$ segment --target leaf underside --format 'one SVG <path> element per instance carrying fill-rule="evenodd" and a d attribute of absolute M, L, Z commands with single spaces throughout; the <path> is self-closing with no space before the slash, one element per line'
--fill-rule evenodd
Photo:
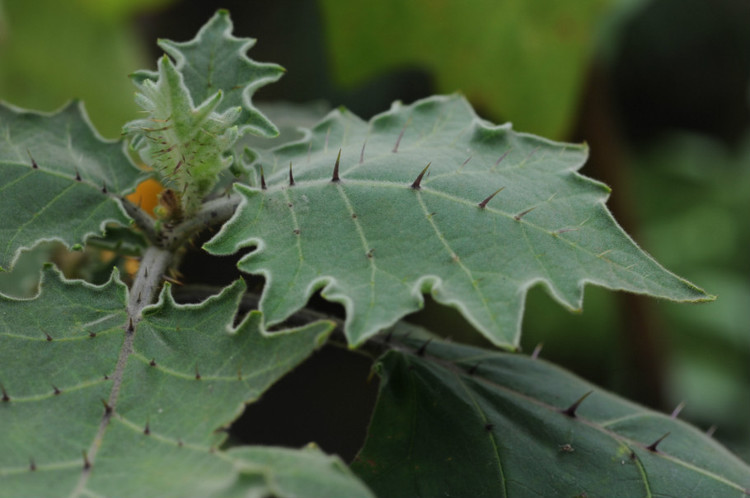
<path fill-rule="evenodd" d="M 105 141 L 93 130 L 82 106 L 76 103 L 72 103 L 52 115 L 20 110 L 0 105 L 0 214 L 0 269 L 10 269 L 21 248 L 29 248 L 43 240 L 59 240 L 70 246 L 83 243 L 88 236 L 101 235 L 105 224 L 109 222 L 127 224 L 130 220 L 122 211 L 114 194 L 123 194 L 134 188 L 142 174 L 126 157 L 121 143 Z"/>
<path fill-rule="evenodd" d="M 413 332 L 408 339 L 394 334 L 392 343 L 406 348 L 390 351 L 380 361 L 381 389 L 365 445 L 351 467 L 381 497 L 436 496 L 519 497 L 555 498 L 616 496 L 620 498 L 664 497 L 741 498 L 750 495 L 750 468 L 703 433 L 677 419 L 654 412 L 614 396 L 549 363 L 516 354 L 503 354 L 461 345 L 431 341 L 422 356 L 408 351 L 418 351 L 423 344 Z M 571 416 L 563 413 L 590 391 Z M 650 449 L 665 433 L 670 435 Z"/>
<path fill-rule="evenodd" d="M 266 389 L 320 346 L 333 326 L 324 321 L 297 329 L 270 334 L 262 333 L 259 312 L 253 311 L 234 329 L 232 325 L 237 304 L 245 288 L 241 280 L 199 305 L 177 305 L 166 288 L 157 304 L 145 309 L 130 350 L 125 345 L 127 288 L 115 276 L 103 287 L 61 279 L 55 270 L 46 269 L 41 294 L 32 300 L 12 300 L 0 296 L 0 382 L 3 399 L 0 403 L 0 467 L 0 497 L 37 496 L 143 496 L 146 489 L 150 496 L 199 497 L 225 496 L 226 490 L 259 489 L 268 494 L 278 476 L 292 471 L 275 465 L 277 448 L 224 451 L 218 448 L 227 436 L 220 430 L 238 416 L 246 403 L 258 398 Z M 366 489 L 342 469 L 342 463 L 320 454 L 309 456 L 321 467 L 322 483 L 337 489 L 337 482 L 348 483 L 350 489 Z M 119 378 L 117 364 L 126 361 Z M 369 496 L 365 490 L 355 496 Z"/>
<path fill-rule="evenodd" d="M 509 126 L 494 126 L 479 118 L 461 96 L 431 97 L 408 106 L 397 105 L 366 123 L 345 110 L 334 111 L 298 143 L 283 146 L 260 158 L 268 190 L 240 185 L 234 187 L 244 200 L 235 215 L 204 248 L 215 254 L 231 254 L 243 247 L 256 247 L 237 265 L 245 272 L 262 275 L 267 279 L 260 305 L 268 324 L 278 324 L 303 306 L 318 288 L 326 299 L 343 304 L 347 312 L 345 334 L 355 346 L 423 305 L 423 292 L 430 292 L 437 301 L 458 308 L 472 325 L 497 346 L 517 346 L 526 289 L 541 282 L 558 301 L 572 309 L 581 309 L 584 283 L 683 301 L 709 299 L 703 291 L 665 270 L 634 243 L 615 222 L 604 204 L 610 189 L 575 172 L 586 160 L 586 148 L 514 132 Z M 333 181 L 338 161 L 338 181 Z"/>

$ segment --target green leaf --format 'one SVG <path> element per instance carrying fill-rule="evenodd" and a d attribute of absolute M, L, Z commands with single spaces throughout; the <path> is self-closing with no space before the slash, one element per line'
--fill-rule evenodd
<path fill-rule="evenodd" d="M 3 399 L 0 403 L 0 424 L 5 435 L 0 441 L 0 496 L 161 496 L 218 496 L 247 477 L 246 462 L 219 449 L 226 435 L 217 430 L 228 425 L 242 411 L 244 404 L 258 398 L 268 387 L 321 346 L 333 325 L 320 321 L 298 329 L 269 334 L 262 332 L 260 314 L 253 310 L 236 328 L 232 327 L 236 306 L 246 287 L 241 280 L 199 305 L 177 305 L 166 288 L 157 303 L 143 310 L 143 319 L 136 324 L 134 337 L 126 333 L 127 289 L 116 276 L 99 288 L 81 281 L 63 281 L 54 270 L 47 269 L 40 295 L 33 300 L 12 300 L 0 296 L 0 381 Z"/>
<path fill-rule="evenodd" d="M 220 9 L 201 29 L 193 40 L 186 42 L 176 42 L 169 40 L 160 40 L 159 45 L 169 55 L 175 59 L 177 71 L 182 74 L 186 86 L 194 102 L 202 102 L 212 97 L 220 90 L 224 97 L 215 110 L 220 113 L 239 106 L 242 110 L 237 122 L 241 133 L 248 131 L 256 135 L 272 137 L 278 134 L 276 127 L 259 111 L 253 105 L 251 99 L 254 93 L 261 87 L 278 80 L 285 70 L 276 64 L 258 63 L 248 58 L 245 53 L 255 44 L 255 39 L 245 38 L 237 38 L 232 35 L 233 26 L 228 12 Z M 157 74 L 144 71 L 134 74 L 136 80 L 155 79 Z"/>
<path fill-rule="evenodd" d="M 598 24 L 618 1 L 614 0 L 581 0 L 574 2 L 543 2 L 526 0 L 439 2 L 424 0 L 405 2 L 390 0 L 363 3 L 340 0 L 322 0 L 321 4 L 334 74 L 340 82 L 352 86 L 385 71 L 416 65 L 434 74 L 437 91 L 443 93 L 461 91 L 497 116 L 512 122 L 519 129 L 559 138 L 568 135 L 578 108 L 585 79 L 594 51 Z"/>
<path fill-rule="evenodd" d="M 344 110 L 332 112 L 300 143 L 283 146 L 262 159 L 268 190 L 239 185 L 235 187 L 243 200 L 235 215 L 204 248 L 215 254 L 229 254 L 248 246 L 257 248 L 238 263 L 241 270 L 267 278 L 260 306 L 269 324 L 279 323 L 302 307 L 318 288 L 326 299 L 344 304 L 347 313 L 345 333 L 355 346 L 423 305 L 422 292 L 429 292 L 439 302 L 458 308 L 472 325 L 498 346 L 518 345 L 523 304 L 527 288 L 541 282 L 558 301 L 572 309 L 580 309 L 585 282 L 682 301 L 710 299 L 701 290 L 667 271 L 637 247 L 615 222 L 604 204 L 610 189 L 575 172 L 586 160 L 586 148 L 514 132 L 509 126 L 494 126 L 477 117 L 463 97 L 433 97 L 408 106 L 397 105 L 366 123 Z M 332 181 L 335 163 L 339 163 L 340 181 Z M 411 185 L 424 172 L 419 189 Z M 295 184 L 289 185 L 290 162 Z M 495 192 L 496 196 L 480 207 Z"/>
<path fill-rule="evenodd" d="M 84 241 L 88 236 L 101 234 L 107 222 L 129 223 L 129 219 L 122 210 L 115 194 L 123 194 L 134 188 L 142 173 L 132 165 L 123 152 L 121 143 L 103 140 L 91 126 L 82 105 L 72 103 L 56 113 L 47 115 L 0 105 L 0 227 L 0 269 L 9 269 L 21 248 L 29 248 L 43 240 L 59 240 L 70 246 Z"/>
<path fill-rule="evenodd" d="M 433 341 L 419 354 L 423 341 L 411 334 L 408 339 L 396 334 L 391 340 L 398 348 L 382 356 L 377 368 L 382 378 L 379 397 L 365 445 L 352 467 L 379 496 L 479 496 L 556 498 L 614 496 L 621 498 L 662 497 L 743 497 L 750 493 L 750 467 L 697 429 L 677 419 L 654 412 L 603 391 L 568 372 L 546 362 L 517 354 L 503 354 L 472 347 Z M 589 392 L 571 416 L 564 412 Z"/>
<path fill-rule="evenodd" d="M 127 123 L 122 132 L 135 137 L 133 147 L 138 150 L 144 162 L 155 169 L 162 183 L 173 188 L 181 198 L 185 216 L 190 216 L 198 209 L 203 198 L 215 184 L 220 173 L 231 165 L 233 158 L 223 155 L 235 142 L 239 135 L 237 127 L 232 126 L 239 116 L 241 108 L 232 106 L 219 114 L 218 109 L 223 97 L 221 90 L 195 107 L 180 72 L 165 55 L 158 62 L 158 80 L 146 79 L 138 83 L 139 91 L 136 95 L 136 101 L 148 113 L 148 117 Z"/>
<path fill-rule="evenodd" d="M 315 445 L 310 445 L 300 451 L 281 448 L 257 447 L 240 447 L 230 449 L 227 453 L 242 470 L 249 474 L 249 479 L 253 479 L 259 473 L 263 474 L 264 482 L 256 492 L 258 496 L 297 497 L 353 498 L 374 496 L 351 472 L 347 466 L 337 457 L 324 455 Z M 224 495 L 228 498 L 240 496 L 239 492 L 243 490 L 241 486 L 236 489 L 231 489 Z"/>

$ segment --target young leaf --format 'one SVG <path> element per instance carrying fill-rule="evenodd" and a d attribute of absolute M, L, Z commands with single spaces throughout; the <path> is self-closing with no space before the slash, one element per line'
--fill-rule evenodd
<path fill-rule="evenodd" d="M 203 198 L 215 184 L 220 173 L 231 165 L 232 159 L 224 154 L 234 143 L 238 137 L 238 128 L 233 125 L 242 110 L 238 107 L 231 107 L 220 113 L 216 111 L 224 97 L 220 90 L 196 107 L 180 73 L 168 57 L 164 56 L 158 61 L 158 78 L 155 82 L 147 78 L 138 84 L 139 91 L 136 95 L 136 102 L 148 113 L 148 117 L 127 123 L 122 132 L 135 137 L 134 144 L 144 162 L 154 168 L 164 184 L 174 188 L 175 195 L 180 197 L 185 216 L 190 216 L 198 209 Z"/>
<path fill-rule="evenodd" d="M 226 426 L 240 413 L 244 404 L 258 398 L 268 387 L 319 347 L 333 328 L 328 322 L 317 322 L 298 329 L 269 334 L 262 332 L 259 312 L 253 311 L 234 329 L 232 325 L 236 306 L 245 288 L 241 280 L 199 305 L 177 305 L 166 288 L 158 303 L 145 309 L 142 320 L 133 326 L 126 322 L 127 291 L 116 275 L 100 288 L 80 281 L 63 281 L 54 270 L 46 269 L 41 294 L 32 300 L 13 300 L 0 296 L 0 424 L 4 435 L 0 440 L 0 497 L 33 496 L 218 496 L 231 486 L 242 486 L 245 464 L 218 449 L 226 436 L 216 430 Z"/>
<path fill-rule="evenodd" d="M 107 222 L 129 223 L 129 219 L 122 210 L 113 194 L 123 194 L 135 186 L 142 175 L 123 154 L 121 143 L 103 140 L 92 127 L 82 106 L 76 103 L 72 103 L 54 114 L 42 114 L 0 105 L 0 214 L 0 270 L 11 268 L 20 248 L 30 248 L 41 240 L 60 240 L 69 246 L 84 242 L 88 236 L 101 234 Z"/>
<path fill-rule="evenodd" d="M 176 42 L 169 40 L 161 40 L 157 43 L 169 55 L 175 59 L 177 71 L 181 73 L 186 87 L 190 92 L 193 102 L 203 102 L 221 91 L 224 97 L 215 110 L 220 113 L 239 106 L 242 110 L 237 122 L 240 127 L 240 134 L 248 131 L 253 134 L 269 137 L 276 136 L 279 130 L 259 111 L 253 105 L 251 99 L 254 93 L 261 87 L 278 80 L 284 73 L 284 69 L 275 64 L 255 62 L 247 57 L 246 53 L 255 43 L 254 39 L 233 37 L 232 32 L 233 27 L 229 14 L 226 10 L 219 10 L 198 33 L 194 39 L 188 42 Z M 141 71 L 134 75 L 136 81 L 147 79 L 156 80 L 156 73 Z"/>
<path fill-rule="evenodd" d="M 677 419 L 654 412 L 612 395 L 549 363 L 516 354 L 506 354 L 432 340 L 422 355 L 410 354 L 425 344 L 412 333 L 407 340 L 394 335 L 390 343 L 407 348 L 390 351 L 380 359 L 381 390 L 365 445 L 352 467 L 379 496 L 398 497 L 423 496 L 522 496 L 552 498 L 611 496 L 620 498 L 660 496 L 743 497 L 750 493 L 750 467 L 703 433 Z"/>
<path fill-rule="evenodd" d="M 615 222 L 604 204 L 610 189 L 575 172 L 585 161 L 587 149 L 512 131 L 509 126 L 494 126 L 477 117 L 463 97 L 432 97 L 408 106 L 397 105 L 366 123 L 344 110 L 332 112 L 301 142 L 283 146 L 261 160 L 268 189 L 235 186 L 243 201 L 233 219 L 204 247 L 215 254 L 229 254 L 249 245 L 256 248 L 237 265 L 244 271 L 265 276 L 266 284 L 260 306 L 269 324 L 279 323 L 303 306 L 317 288 L 329 300 L 342 303 L 347 311 L 345 333 L 355 346 L 423 304 L 422 292 L 431 292 L 436 301 L 456 307 L 484 335 L 498 346 L 516 346 L 526 290 L 540 281 L 559 302 L 572 309 L 580 309 L 585 282 L 682 301 L 710 299 L 703 291 L 667 271 L 637 247 Z"/>

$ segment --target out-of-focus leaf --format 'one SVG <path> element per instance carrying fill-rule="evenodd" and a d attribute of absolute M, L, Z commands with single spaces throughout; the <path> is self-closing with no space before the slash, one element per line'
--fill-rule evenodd
<path fill-rule="evenodd" d="M 611 0 L 588 0 L 572 2 L 554 2 L 535 0 L 473 0 L 438 2 L 428 0 L 361 2 L 323 0 L 321 3 L 335 76 L 344 84 L 360 83 L 380 72 L 404 65 L 420 65 L 434 72 L 439 93 L 462 91 L 474 103 L 513 123 L 518 129 L 560 139 L 569 131 L 580 95 L 585 74 L 593 54 L 596 26 L 615 2 Z"/>
<path fill-rule="evenodd" d="M 390 339 L 395 348 L 380 359 L 381 390 L 365 446 L 352 467 L 379 496 L 397 497 L 430 496 L 522 497 L 527 498 L 613 497 L 624 498 L 662 497 L 741 498 L 750 493 L 750 467 L 696 428 L 674 418 L 654 412 L 602 391 L 585 381 L 553 365 L 521 355 L 498 353 L 471 347 L 435 341 L 426 344 L 413 333 L 407 338 L 396 334 Z"/>

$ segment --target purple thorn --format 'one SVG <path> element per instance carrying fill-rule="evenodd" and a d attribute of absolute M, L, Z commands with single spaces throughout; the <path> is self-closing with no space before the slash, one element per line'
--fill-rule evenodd
<path fill-rule="evenodd" d="M 404 125 L 399 135 L 392 151 L 393 153 L 397 153 L 398 152 L 398 148 L 405 132 L 406 127 L 408 123 L 408 120 Z"/>
<path fill-rule="evenodd" d="M 340 160 L 341 154 L 341 149 L 339 149 L 338 155 L 336 160 L 335 162 L 333 174 L 332 179 L 331 181 L 335 183 L 336 182 L 340 182 L 339 171 Z"/>
<path fill-rule="evenodd" d="M 28 154 L 31 161 L 32 170 L 33 169 L 39 169 L 39 166 L 31 155 L 29 150 L 27 148 L 27 154 Z"/>
<path fill-rule="evenodd" d="M 415 180 L 411 185 L 411 189 L 417 190 L 421 189 L 421 182 L 424 176 L 431 164 L 432 163 L 428 163 Z"/>
<path fill-rule="evenodd" d="M 668 432 L 662 436 L 658 439 L 648 446 L 645 448 L 652 452 L 657 452 L 657 447 L 665 438 L 671 434 L 671 432 Z"/>
<path fill-rule="evenodd" d="M 516 221 L 520 221 L 523 216 L 524 216 L 536 208 L 536 206 L 529 208 L 514 216 L 514 218 Z"/>
<path fill-rule="evenodd" d="M 486 208 L 487 205 L 490 200 L 496 195 L 503 190 L 504 190 L 505 187 L 501 187 L 501 188 L 497 190 L 482 201 L 477 205 L 482 209 Z"/>
<path fill-rule="evenodd" d="M 543 347 L 544 343 L 538 343 L 533 351 L 531 355 L 531 359 L 537 359 Z"/>
<path fill-rule="evenodd" d="M 259 165 L 260 169 L 260 173 L 261 187 L 262 190 L 267 190 L 267 186 L 265 181 L 263 168 L 262 165 Z"/>
<path fill-rule="evenodd" d="M 426 350 L 428 346 L 432 340 L 432 338 L 430 338 L 422 344 L 422 346 L 416 351 L 416 355 L 419 356 L 424 356 L 426 352 Z"/>
<path fill-rule="evenodd" d="M 495 166 L 498 166 L 505 158 L 508 154 L 509 154 L 510 150 L 509 148 L 507 151 L 503 153 L 495 163 Z"/>
<path fill-rule="evenodd" d="M 589 391 L 582 396 L 576 401 L 566 409 L 560 412 L 572 418 L 576 418 L 576 412 L 581 403 L 590 395 L 594 392 L 593 391 Z"/>
<path fill-rule="evenodd" d="M 367 144 L 367 140 L 365 138 L 365 140 L 362 147 L 360 155 L 359 164 L 362 164 L 364 160 L 364 156 L 366 144 Z"/>

